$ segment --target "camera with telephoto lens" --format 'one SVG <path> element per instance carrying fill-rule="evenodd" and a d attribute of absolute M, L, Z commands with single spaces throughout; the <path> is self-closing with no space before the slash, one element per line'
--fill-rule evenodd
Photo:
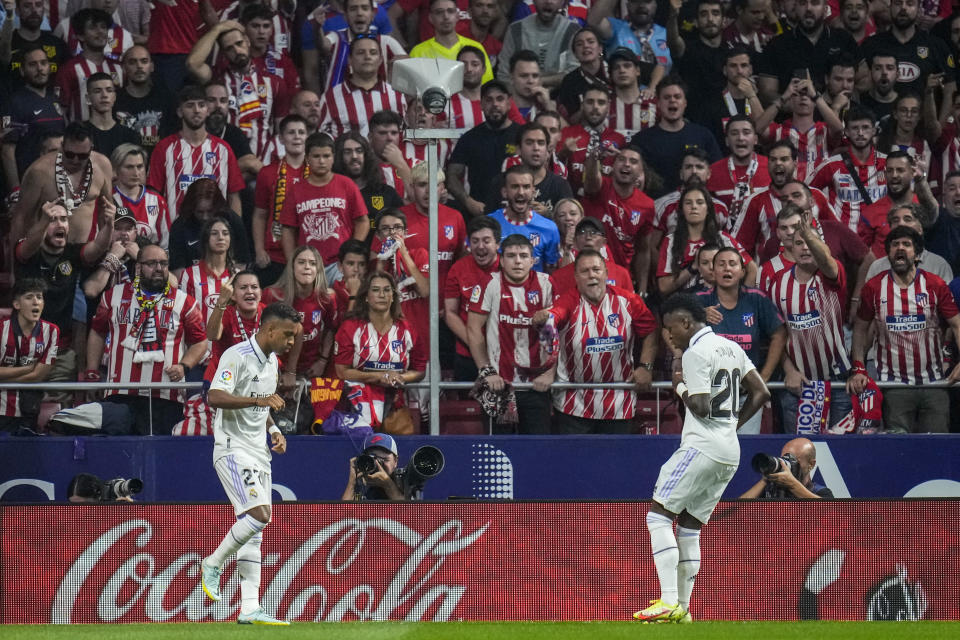
<path fill-rule="evenodd" d="M 437 447 L 427 445 L 419 448 L 414 452 L 406 466 L 399 471 L 399 483 L 406 500 L 422 498 L 422 491 L 427 481 L 440 473 L 444 466 L 444 455 Z"/>
<path fill-rule="evenodd" d="M 141 479 L 137 478 L 123 479 L 125 478 L 115 478 L 104 482 L 101 501 L 106 502 L 113 502 L 121 499 L 125 499 L 129 498 L 143 490 L 143 483 Z"/>
<path fill-rule="evenodd" d="M 788 453 L 778 457 L 763 453 L 758 453 L 752 458 L 751 465 L 755 471 L 766 476 L 789 469 L 794 478 L 802 482 L 802 471 L 798 460 L 795 455 Z M 768 480 L 760 497 L 762 499 L 781 499 L 794 497 L 792 493 L 786 488 Z"/>
<path fill-rule="evenodd" d="M 371 454 L 363 453 L 358 455 L 355 461 L 355 468 L 358 474 L 371 475 L 375 473 L 379 470 L 377 457 Z"/>

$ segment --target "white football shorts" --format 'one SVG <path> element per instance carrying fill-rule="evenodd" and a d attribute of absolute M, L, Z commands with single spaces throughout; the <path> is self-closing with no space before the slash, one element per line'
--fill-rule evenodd
<path fill-rule="evenodd" d="M 659 503 L 670 512 L 679 514 L 685 510 L 692 516 L 703 523 L 707 522 L 720 499 L 725 489 L 737 470 L 737 465 L 719 463 L 709 458 L 696 448 L 679 448 L 661 468 L 654 490 L 653 500 Z"/>
<path fill-rule="evenodd" d="M 237 516 L 257 506 L 269 506 L 272 502 L 272 486 L 270 470 L 241 455 L 231 454 L 219 458 L 214 462 L 214 466 L 224 489 L 233 506 Z"/>

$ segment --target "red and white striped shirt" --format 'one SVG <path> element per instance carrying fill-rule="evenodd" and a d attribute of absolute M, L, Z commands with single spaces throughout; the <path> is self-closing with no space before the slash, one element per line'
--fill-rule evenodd
<path fill-rule="evenodd" d="M 740 244 L 753 254 L 775 235 L 778 214 L 784 206 L 784 200 L 769 186 L 754 193 L 744 204 L 743 213 L 735 220 L 731 232 Z M 815 188 L 810 188 L 813 204 L 811 211 L 814 220 L 819 220 L 822 212 L 826 212 L 828 216 L 839 221 L 835 213 L 822 192 Z"/>
<path fill-rule="evenodd" d="M 487 353 L 491 365 L 506 382 L 528 382 L 541 373 L 545 360 L 539 344 L 539 331 L 532 326 L 532 318 L 536 312 L 549 306 L 554 298 L 548 274 L 532 270 L 527 279 L 521 284 L 512 284 L 502 273 L 494 275 L 486 287 L 480 307 L 471 311 L 487 315 L 486 332 Z"/>
<path fill-rule="evenodd" d="M 898 382 L 913 385 L 925 384 L 943 380 L 945 376 L 940 325 L 941 321 L 949 319 L 960 313 L 949 289 L 942 278 L 918 268 L 913 281 L 905 287 L 898 284 L 890 270 L 877 275 L 866 283 L 861 291 L 862 302 L 858 310 L 859 320 L 870 321 L 875 319 L 877 345 L 876 358 L 879 381 Z"/>
<path fill-rule="evenodd" d="M 657 115 L 657 108 L 656 101 L 652 99 L 633 103 L 626 103 L 619 96 L 615 96 L 610 106 L 608 126 L 622 135 L 628 141 L 638 132 L 656 125 Z"/>
<path fill-rule="evenodd" d="M 829 201 L 842 223 L 848 225 L 852 231 L 857 232 L 862 209 L 865 205 L 861 192 L 847 167 L 842 155 L 838 153 L 829 158 L 821 164 L 808 184 L 812 187 L 828 192 Z M 850 160 L 872 202 L 876 202 L 885 196 L 887 190 L 885 173 L 886 155 L 872 149 L 867 161 L 861 164 L 853 154 L 849 154 Z"/>
<path fill-rule="evenodd" d="M 777 274 L 770 287 L 770 297 L 785 320 L 789 329 L 787 348 L 788 355 L 804 377 L 810 380 L 829 380 L 832 376 L 843 375 L 850 369 L 850 361 L 844 344 L 843 331 L 843 317 L 844 299 L 847 283 L 843 264 L 837 261 L 839 272 L 836 282 L 828 280 L 818 271 L 804 284 L 796 279 L 796 265 Z"/>
<path fill-rule="evenodd" d="M 158 304 L 152 318 L 146 320 L 140 334 L 142 338 L 154 337 L 160 343 L 163 355 L 163 361 L 134 362 L 134 356 L 139 352 L 128 348 L 123 344 L 140 315 L 140 307 L 137 301 L 132 284 L 119 284 L 104 293 L 91 324 L 91 329 L 110 341 L 107 382 L 122 383 L 143 383 L 170 382 L 164 368 L 181 361 L 189 346 L 206 340 L 205 328 L 198 303 L 183 290 L 172 289 L 166 298 Z M 152 393 L 155 397 L 182 403 L 182 392 L 177 390 L 157 390 Z M 151 390 L 125 389 L 107 391 L 107 395 L 152 395 Z"/>
<path fill-rule="evenodd" d="M 471 100 L 460 93 L 452 95 L 448 104 L 448 111 L 447 116 L 451 122 L 451 128 L 456 129 L 471 129 L 486 121 L 482 109 L 480 100 Z"/>
<path fill-rule="evenodd" d="M 369 91 L 356 86 L 347 78 L 343 82 L 327 90 L 322 97 L 320 108 L 320 130 L 329 133 L 334 139 L 351 130 L 357 130 L 362 136 L 367 136 L 369 131 L 369 120 L 377 111 L 390 110 L 403 116 L 406 108 L 406 100 L 401 94 L 381 79 Z"/>
<path fill-rule="evenodd" d="M 675 269 L 682 269 L 693 262 L 700 247 L 706 243 L 706 239 L 702 238 L 696 241 L 688 240 L 687 249 L 683 256 L 681 264 L 674 267 L 672 254 L 675 237 L 675 232 L 667 235 L 667 242 L 661 242 L 657 273 L 657 277 L 665 276 L 673 274 Z M 745 265 L 753 261 L 750 255 L 728 232 L 720 231 L 720 246 L 734 248 L 742 256 Z M 688 281 L 688 286 L 693 286 L 689 283 L 699 284 L 699 277 Z"/>
<path fill-rule="evenodd" d="M 403 140 L 401 150 L 408 165 L 412 167 L 421 162 L 426 162 L 428 145 L 426 143 L 418 144 L 411 140 Z M 445 168 L 453 149 L 452 143 L 448 140 L 442 139 L 438 141 L 437 155 L 440 168 Z"/>
<path fill-rule="evenodd" d="M 936 169 L 936 174 L 940 186 L 944 186 L 946 175 L 953 171 L 960 170 L 960 131 L 956 122 L 945 125 L 940 137 L 934 145 L 933 158 Z"/>
<path fill-rule="evenodd" d="M 633 347 L 635 338 L 642 338 L 656 330 L 657 322 L 640 297 L 629 291 L 608 285 L 603 298 L 597 306 L 584 299 L 576 288 L 569 289 L 559 296 L 550 309 L 555 318 L 559 334 L 559 352 L 557 380 L 561 382 L 586 382 L 603 383 L 630 381 L 633 371 Z M 633 419 L 636 411 L 636 396 L 633 391 L 608 389 L 576 389 L 554 394 L 554 408 L 566 414 L 589 419 L 620 420 Z"/>
<path fill-rule="evenodd" d="M 347 78 L 349 66 L 349 53 L 350 45 L 347 39 L 353 35 L 348 33 L 349 29 L 341 29 L 334 32 L 328 32 L 324 36 L 331 45 L 331 49 L 324 87 L 325 91 L 344 82 Z M 388 77 L 388 69 L 392 61 L 400 56 L 407 56 L 406 52 L 397 40 L 389 35 L 377 33 L 376 40 L 380 46 L 381 62 L 378 71 L 378 76 L 382 79 Z M 370 25 L 372 32 L 374 25 Z"/>
<path fill-rule="evenodd" d="M 134 46 L 133 37 L 131 33 L 115 22 L 108 32 L 108 40 L 103 51 L 108 58 L 115 61 L 119 61 L 123 53 Z M 70 24 L 70 18 L 66 18 L 59 23 L 54 31 L 54 35 L 66 41 L 69 56 L 79 56 L 83 48 Z"/>
<path fill-rule="evenodd" d="M 52 365 L 56 359 L 59 336 L 59 328 L 53 323 L 43 320 L 38 321 L 30 335 L 23 335 L 18 316 L 16 312 L 0 324 L 0 367 L 18 367 L 36 364 Z M 0 389 L 0 415 L 10 417 L 19 417 L 23 415 L 20 406 L 20 393 L 14 390 Z"/>
<path fill-rule="evenodd" d="M 289 98 L 283 81 L 278 75 L 258 71 L 252 64 L 246 72 L 227 71 L 221 76 L 229 95 L 228 122 L 242 130 L 248 138 L 252 152 L 262 161 L 267 156 L 269 144 L 273 130 L 273 121 L 281 114 L 287 114 Z"/>
<path fill-rule="evenodd" d="M 169 236 L 169 231 L 172 221 L 165 198 L 161 195 L 148 187 L 143 186 L 140 196 L 135 200 L 128 197 L 114 186 L 114 200 L 118 207 L 124 207 L 131 211 L 137 221 L 137 234 L 161 245 L 164 249 L 168 248 Z"/>
<path fill-rule="evenodd" d="M 567 167 L 569 171 L 568 180 L 575 195 L 583 196 L 583 175 L 587 149 L 591 137 L 590 132 L 581 125 L 573 125 L 562 129 L 559 145 L 565 145 L 565 141 L 571 138 L 576 139 L 576 147 L 567 159 Z M 599 135 L 601 151 L 626 148 L 626 140 L 624 136 L 610 126 L 606 126 Z M 616 154 L 606 154 L 601 152 L 601 170 L 604 175 L 610 175 Z"/>
<path fill-rule="evenodd" d="M 384 184 L 393 188 L 401 198 L 405 198 L 405 185 L 399 174 L 394 166 L 386 162 L 381 162 L 380 167 L 382 178 Z"/>
<path fill-rule="evenodd" d="M 218 300 L 222 284 L 228 282 L 232 276 L 229 270 L 225 269 L 219 274 L 214 273 L 204 261 L 200 260 L 197 264 L 186 268 L 181 275 L 178 287 L 198 302 L 203 321 L 205 327 Z"/>
<path fill-rule="evenodd" d="M 123 70 L 120 64 L 106 57 L 102 63 L 97 64 L 80 55 L 62 63 L 56 75 L 56 83 L 60 93 L 59 97 L 66 119 L 71 122 L 81 122 L 89 119 L 90 109 L 87 99 L 87 79 L 95 73 L 102 72 L 110 75 L 117 89 L 123 86 Z"/>
<path fill-rule="evenodd" d="M 673 233 L 676 228 L 680 197 L 682 188 L 658 198 L 654 203 L 654 210 L 653 227 L 665 233 Z M 721 200 L 715 199 L 713 203 L 718 227 L 724 229 L 728 227 L 729 215 L 727 207 Z"/>
<path fill-rule="evenodd" d="M 230 194 L 241 191 L 245 186 L 236 158 L 229 146 L 221 139 L 208 134 L 202 144 L 195 147 L 185 140 L 180 133 L 176 133 L 161 140 L 151 153 L 148 184 L 164 196 L 167 201 L 171 220 L 177 219 L 179 207 L 188 188 L 195 181 L 202 178 L 214 179 L 225 198 Z"/>
<path fill-rule="evenodd" d="M 744 166 L 736 165 L 732 156 L 719 160 L 711 165 L 711 174 L 706 186 L 716 202 L 720 201 L 724 203 L 729 212 L 730 219 L 735 222 L 743 209 L 746 200 L 760 189 L 766 187 L 770 184 L 770 178 L 767 166 L 768 162 L 765 156 L 754 153 L 748 164 Z"/>
<path fill-rule="evenodd" d="M 777 276 L 794 265 L 794 262 L 785 258 L 783 252 L 780 253 L 761 265 L 758 280 L 758 288 L 769 297 L 771 297 L 771 287 Z"/>
<path fill-rule="evenodd" d="M 285 16 L 278 11 L 278 2 L 274 0 L 270 3 L 270 9 L 274 12 L 273 23 L 273 40 L 269 46 L 271 51 L 277 52 L 283 55 L 289 55 L 291 42 L 290 31 L 290 23 Z M 240 0 L 236 0 L 220 12 L 220 17 L 221 21 L 233 20 L 239 21 L 242 11 L 242 6 L 250 3 L 241 3 Z"/>
<path fill-rule="evenodd" d="M 815 122 L 813 127 L 803 133 L 793 127 L 792 121 L 788 119 L 782 123 L 771 123 L 766 134 L 771 141 L 789 140 L 798 151 L 796 173 L 797 179 L 806 182 L 810 181 L 820 164 L 829 157 L 829 128 L 824 122 Z"/>

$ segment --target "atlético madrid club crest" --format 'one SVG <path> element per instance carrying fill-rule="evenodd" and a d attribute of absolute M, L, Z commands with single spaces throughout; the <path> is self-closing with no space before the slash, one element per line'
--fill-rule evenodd
<path fill-rule="evenodd" d="M 373 208 L 379 211 L 384 208 L 385 204 L 384 197 L 382 196 L 371 196 L 371 204 Z"/>
<path fill-rule="evenodd" d="M 397 340 L 391 341 L 391 350 L 399 354 L 404 352 L 405 348 L 403 340 Z"/>

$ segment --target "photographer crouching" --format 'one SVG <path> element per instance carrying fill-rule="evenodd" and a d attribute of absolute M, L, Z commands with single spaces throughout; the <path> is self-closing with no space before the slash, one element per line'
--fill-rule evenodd
<path fill-rule="evenodd" d="M 373 433 L 365 438 L 363 452 L 350 460 L 349 478 L 341 500 L 405 500 L 404 494 L 397 471 L 398 467 L 398 450 L 394 437 L 383 433 Z"/>
<path fill-rule="evenodd" d="M 73 503 L 133 502 L 133 495 L 141 492 L 143 488 L 143 482 L 137 478 L 126 479 L 122 478 L 115 478 L 107 481 L 103 481 L 95 475 L 81 472 L 72 478 L 67 488 L 67 501 Z"/>
<path fill-rule="evenodd" d="M 755 485 L 740 496 L 741 500 L 755 498 L 773 500 L 793 498 L 800 499 L 818 499 L 834 497 L 830 489 L 813 481 L 812 474 L 816 466 L 816 449 L 812 441 L 806 438 L 795 438 L 784 445 L 779 458 L 761 453 L 753 457 L 752 464 L 754 470 L 763 475 Z"/>

